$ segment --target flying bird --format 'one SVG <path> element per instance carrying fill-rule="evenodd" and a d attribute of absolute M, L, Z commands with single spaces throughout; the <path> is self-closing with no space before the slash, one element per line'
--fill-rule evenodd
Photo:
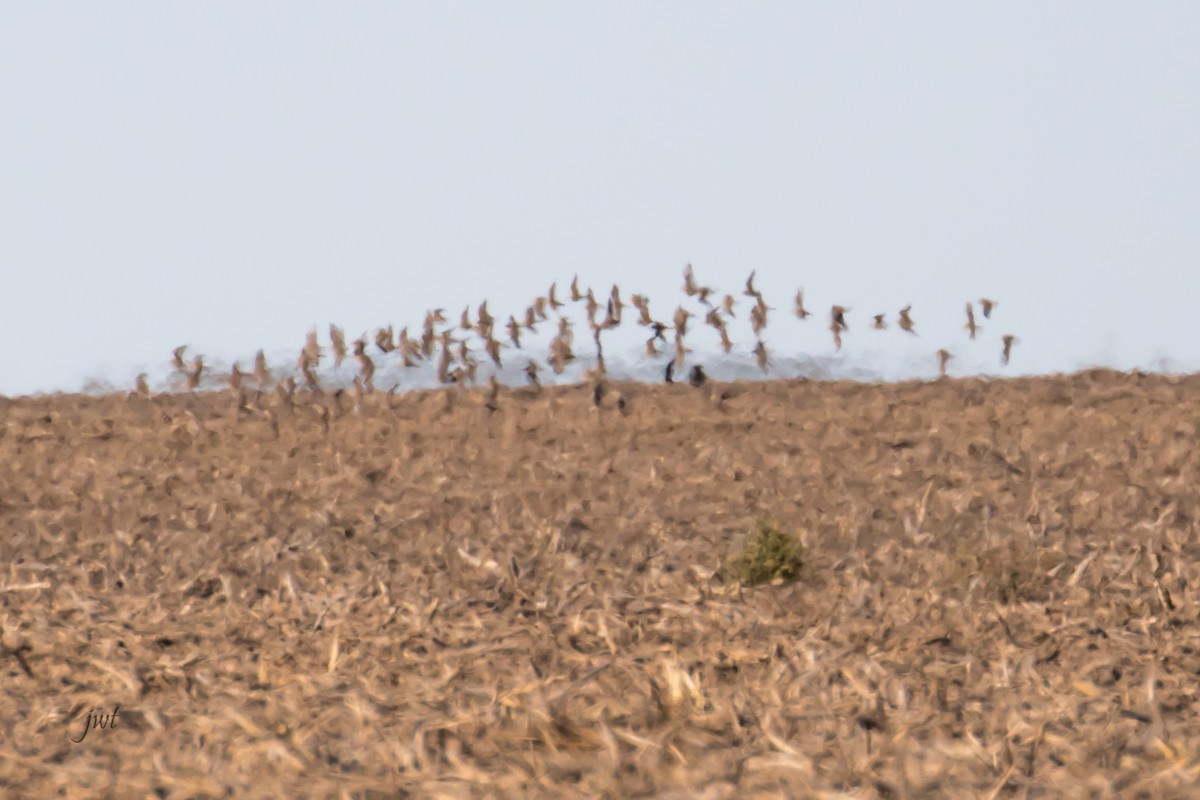
<path fill-rule="evenodd" d="M 873 318 L 872 328 L 878 330 L 885 330 L 887 326 L 885 320 L 885 314 L 876 314 Z"/>
<path fill-rule="evenodd" d="M 942 378 L 946 376 L 946 369 L 948 361 L 955 356 L 944 349 L 939 349 L 936 354 L 939 362 L 939 372 Z"/>
<path fill-rule="evenodd" d="M 973 304 L 969 302 L 966 304 L 967 322 L 965 328 L 968 332 L 971 340 L 975 340 L 978 328 L 974 315 Z"/>
<path fill-rule="evenodd" d="M 900 311 L 900 318 L 899 325 L 901 329 L 911 334 L 916 335 L 914 328 L 914 323 L 909 315 L 912 306 L 910 304 Z"/>
<path fill-rule="evenodd" d="M 1002 362 L 1004 365 L 1008 365 L 1013 344 L 1020 342 L 1014 335 L 1007 334 L 1002 337 L 1003 346 L 1002 357 Z"/>
<path fill-rule="evenodd" d="M 795 313 L 798 318 L 802 320 L 810 316 L 810 312 L 805 309 L 803 300 L 804 294 L 803 289 L 799 289 L 795 298 Z"/>
<path fill-rule="evenodd" d="M 998 305 L 998 303 L 992 300 L 984 298 L 979 300 L 985 318 L 989 318 L 992 310 L 994 306 Z"/>
<path fill-rule="evenodd" d="M 753 352 L 756 357 L 758 364 L 764 373 L 768 372 L 769 365 L 767 349 L 763 341 L 759 340 Z"/>

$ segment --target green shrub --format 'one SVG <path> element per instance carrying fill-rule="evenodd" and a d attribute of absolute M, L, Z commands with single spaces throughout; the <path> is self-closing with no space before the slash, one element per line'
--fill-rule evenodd
<path fill-rule="evenodd" d="M 727 571 L 730 576 L 747 585 L 758 585 L 776 580 L 791 581 L 798 579 L 802 568 L 802 545 L 797 537 L 779 530 L 775 523 L 759 522 L 755 533 L 748 540 L 741 556 L 728 567 Z"/>

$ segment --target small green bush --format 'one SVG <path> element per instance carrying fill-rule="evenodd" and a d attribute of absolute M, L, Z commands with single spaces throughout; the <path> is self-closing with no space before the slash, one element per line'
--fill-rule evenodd
<path fill-rule="evenodd" d="M 779 530 L 774 523 L 760 522 L 754 534 L 748 540 L 741 556 L 728 567 L 727 571 L 730 576 L 747 585 L 758 585 L 776 580 L 791 581 L 798 579 L 802 568 L 802 545 L 797 537 Z"/>

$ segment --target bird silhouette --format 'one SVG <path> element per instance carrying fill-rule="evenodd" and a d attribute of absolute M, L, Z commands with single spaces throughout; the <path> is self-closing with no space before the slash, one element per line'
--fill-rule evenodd
<path fill-rule="evenodd" d="M 804 293 L 803 289 L 799 289 L 795 297 L 795 314 L 799 319 L 803 320 L 812 314 L 804 308 Z"/>
<path fill-rule="evenodd" d="M 1010 334 L 1007 334 L 1002 337 L 1003 346 L 1002 357 L 1002 362 L 1004 365 L 1008 365 L 1010 359 L 1012 346 L 1020 341 L 1016 337 Z"/>
<path fill-rule="evenodd" d="M 756 357 L 758 364 L 765 374 L 769 368 L 768 353 L 767 348 L 762 340 L 758 340 L 753 353 Z"/>
<path fill-rule="evenodd" d="M 940 376 L 945 377 L 946 375 L 947 362 L 955 356 L 944 349 L 939 349 L 936 354 L 938 359 Z"/>
<path fill-rule="evenodd" d="M 689 376 L 689 384 L 693 387 L 700 387 L 706 382 L 707 377 L 703 369 L 700 365 L 694 365 Z"/>
<path fill-rule="evenodd" d="M 911 304 L 900 311 L 899 317 L 900 315 L 899 325 L 901 329 L 911 334 L 916 335 L 914 328 L 914 324 L 910 316 Z"/>
<path fill-rule="evenodd" d="M 992 310 L 998 303 L 989 299 L 984 298 L 979 300 L 985 319 L 990 317 Z"/>

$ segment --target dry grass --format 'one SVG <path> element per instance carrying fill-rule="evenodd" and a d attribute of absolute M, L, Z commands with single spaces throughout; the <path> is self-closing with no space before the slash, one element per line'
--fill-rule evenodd
<path fill-rule="evenodd" d="M 1200 381 L 1096 372 L 1056 378 L 871 385 L 785 381 L 714 387 L 617 385 L 595 407 L 589 386 L 497 391 L 493 411 L 483 389 L 349 397 L 272 394 L 241 410 L 228 394 L 0 399 L 0 473 L 2 670 L 6 704 L 0 720 L 0 794 L 16 797 L 565 797 L 1158 798 L 1195 796 L 1200 767 L 1197 493 Z M 803 537 L 804 567 L 796 582 L 750 588 L 720 577 L 762 518 Z M 80 735 L 87 712 L 120 706 L 119 727 Z"/>

